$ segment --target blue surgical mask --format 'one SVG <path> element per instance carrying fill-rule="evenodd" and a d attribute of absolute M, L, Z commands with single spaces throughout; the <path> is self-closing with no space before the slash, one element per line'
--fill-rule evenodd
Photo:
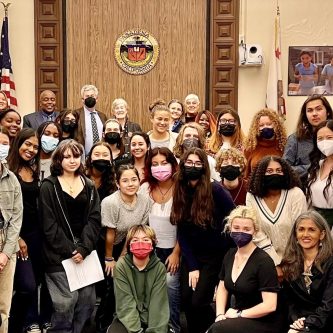
<path fill-rule="evenodd" d="M 45 153 L 49 153 L 53 151 L 54 151 L 57 146 L 59 142 L 59 138 L 54 138 L 56 137 L 50 136 L 42 135 L 41 139 L 41 143 L 42 149 Z"/>
<path fill-rule="evenodd" d="M 10 146 L 8 145 L 6 145 L 0 144 L 0 161 L 4 161 L 8 156 L 8 154 Z"/>

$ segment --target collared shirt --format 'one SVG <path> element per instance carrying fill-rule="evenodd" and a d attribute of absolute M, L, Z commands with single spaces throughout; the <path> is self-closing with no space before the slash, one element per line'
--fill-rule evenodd
<path fill-rule="evenodd" d="M 86 157 L 90 151 L 90 150 L 93 145 L 93 137 L 91 119 L 91 112 L 94 112 L 98 130 L 99 138 L 100 139 L 102 138 L 103 124 L 96 110 L 92 111 L 89 111 L 84 105 L 85 123 L 85 151 Z"/>
<path fill-rule="evenodd" d="M 1 188 L 0 195 L 0 209 L 4 224 L 1 230 L 1 246 L 0 251 L 6 254 L 10 258 L 14 253 L 18 251 L 18 238 L 22 223 L 23 205 L 22 200 L 21 187 L 15 175 L 10 171 L 1 163 L 0 188 Z"/>
<path fill-rule="evenodd" d="M 51 121 L 55 121 L 56 117 L 56 115 L 55 111 L 51 113 L 48 113 L 42 110 L 41 111 L 44 122 Z"/>

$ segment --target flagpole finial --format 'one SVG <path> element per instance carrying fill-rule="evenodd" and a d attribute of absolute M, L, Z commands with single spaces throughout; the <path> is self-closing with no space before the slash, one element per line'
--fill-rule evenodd
<path fill-rule="evenodd" d="M 277 5 L 277 15 L 280 15 L 280 12 L 279 5 Z"/>
<path fill-rule="evenodd" d="M 5 16 L 9 15 L 8 14 L 8 8 L 11 4 L 12 3 L 7 3 L 1 2 L 4 8 L 5 12 Z"/>

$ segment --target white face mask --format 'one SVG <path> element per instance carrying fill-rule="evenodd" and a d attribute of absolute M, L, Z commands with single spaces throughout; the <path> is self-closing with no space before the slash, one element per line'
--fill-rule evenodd
<path fill-rule="evenodd" d="M 6 159 L 7 158 L 10 146 L 8 145 L 6 145 L 0 144 L 0 161 L 2 161 Z"/>
<path fill-rule="evenodd" d="M 317 142 L 318 149 L 326 156 L 328 156 L 333 155 L 333 140 L 323 140 L 319 142 Z"/>

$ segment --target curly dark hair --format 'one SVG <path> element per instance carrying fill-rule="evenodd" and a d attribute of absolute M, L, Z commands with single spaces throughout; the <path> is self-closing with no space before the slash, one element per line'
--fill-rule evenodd
<path fill-rule="evenodd" d="M 176 173 L 178 169 L 178 163 L 175 157 L 171 151 L 168 148 L 164 147 L 157 147 L 153 149 L 152 149 L 150 153 L 147 157 L 145 163 L 144 174 L 144 178 L 142 182 L 142 183 L 147 182 L 148 182 L 150 192 L 155 189 L 155 188 L 158 184 L 158 180 L 152 176 L 151 168 L 152 164 L 152 161 L 153 157 L 159 154 L 165 156 L 167 162 L 171 164 L 172 168 L 172 175 L 174 176 Z"/>
<path fill-rule="evenodd" d="M 326 157 L 322 153 L 318 148 L 317 143 L 317 134 L 320 129 L 326 127 L 333 131 L 333 120 L 327 120 L 320 123 L 316 128 L 314 132 L 313 139 L 313 149 L 309 156 L 311 162 L 310 167 L 308 172 L 309 176 L 306 185 L 306 195 L 307 199 L 311 202 L 312 193 L 311 192 L 311 185 L 316 181 L 318 173 L 320 169 L 320 160 Z M 331 170 L 328 176 L 325 188 L 323 193 L 326 200 L 327 200 L 328 190 L 331 186 L 333 173 L 333 170 Z"/>
<path fill-rule="evenodd" d="M 251 174 L 248 191 L 254 195 L 263 198 L 267 194 L 267 190 L 264 186 L 264 177 L 268 166 L 270 161 L 274 161 L 280 164 L 282 168 L 283 173 L 285 177 L 285 181 L 283 189 L 288 190 L 294 187 L 301 187 L 301 183 L 299 178 L 292 168 L 287 162 L 287 161 L 280 157 L 276 156 L 267 156 L 260 160 L 260 161 L 256 166 Z"/>
<path fill-rule="evenodd" d="M 301 108 L 301 111 L 297 122 L 296 129 L 296 135 L 297 139 L 302 140 L 309 138 L 312 138 L 313 130 L 312 125 L 310 124 L 308 119 L 306 115 L 307 107 L 307 103 L 317 100 L 321 100 L 323 105 L 325 108 L 327 112 L 327 119 L 332 119 L 333 117 L 333 112 L 329 102 L 328 101 L 323 95 L 319 95 L 315 94 L 313 95 L 308 97 L 303 104 Z"/>

